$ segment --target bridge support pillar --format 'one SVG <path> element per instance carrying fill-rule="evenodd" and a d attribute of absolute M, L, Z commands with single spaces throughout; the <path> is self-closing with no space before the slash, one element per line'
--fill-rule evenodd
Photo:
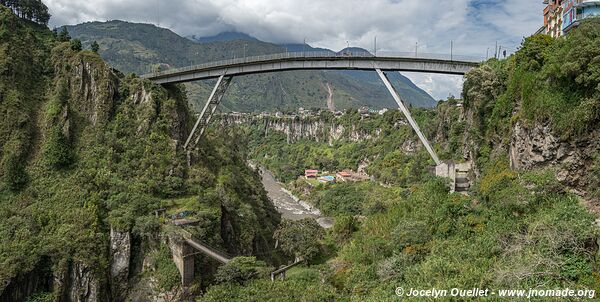
<path fill-rule="evenodd" d="M 188 245 L 185 241 L 174 241 L 170 240 L 170 246 L 172 254 L 173 260 L 180 273 L 181 277 L 181 283 L 183 287 L 191 285 L 194 279 L 194 251 L 192 247 Z"/>
<path fill-rule="evenodd" d="M 436 164 L 437 165 L 442 164 L 437 155 L 429 143 L 427 139 L 421 131 L 418 125 L 411 115 L 409 110 L 403 103 L 399 95 L 395 89 L 392 85 L 387 76 L 382 70 L 377 68 L 376 71 L 390 93 L 398 105 L 405 116 L 409 123 L 417 134 L 423 144 L 429 153 Z"/>
<path fill-rule="evenodd" d="M 210 95 L 193 128 L 184 145 L 184 149 L 188 149 L 188 147 L 196 145 L 204 133 L 211 120 L 214 113 L 218 107 L 230 83 L 231 83 L 232 77 L 223 75 L 218 78 L 217 82 Z"/>

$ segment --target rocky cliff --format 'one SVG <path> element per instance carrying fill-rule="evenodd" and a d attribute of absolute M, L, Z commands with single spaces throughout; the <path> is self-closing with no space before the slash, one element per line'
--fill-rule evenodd
<path fill-rule="evenodd" d="M 595 158 L 600 150 L 600 130 L 598 129 L 584 136 L 571 139 L 564 139 L 554 133 L 548 123 L 528 125 L 518 121 L 512 128 L 509 152 L 510 166 L 515 169 L 555 168 L 557 179 L 562 183 L 572 188 L 575 193 L 581 196 L 587 196 L 591 182 L 590 176 L 593 176 L 593 171 Z"/>
<path fill-rule="evenodd" d="M 357 129 L 356 125 L 346 126 L 342 125 L 336 118 L 324 119 L 317 116 L 300 117 L 296 116 L 284 116 L 280 117 L 272 116 L 233 113 L 231 114 L 222 114 L 219 118 L 221 126 L 236 125 L 242 125 L 258 127 L 262 129 L 264 134 L 274 131 L 283 133 L 287 138 L 287 142 L 291 143 L 306 139 L 318 142 L 326 142 L 331 145 L 334 141 L 343 140 L 358 142 L 378 137 L 381 133 L 381 129 L 377 129 L 373 132 Z"/>
<path fill-rule="evenodd" d="M 478 175 L 488 167 L 498 162 L 517 170 L 550 170 L 563 185 L 573 192 L 587 200 L 591 209 L 599 214 L 600 203 L 598 189 L 600 174 L 600 142 L 598 138 L 600 134 L 600 94 L 597 68 L 598 64 L 594 59 L 598 54 L 596 47 L 600 38 L 597 33 L 599 20 L 590 20 L 564 39 L 553 39 L 544 35 L 537 35 L 527 38 L 517 53 L 504 61 L 491 60 L 467 73 L 463 91 L 464 101 L 463 117 L 465 126 L 462 136 L 464 140 L 462 153 L 465 158 L 473 160 Z"/>

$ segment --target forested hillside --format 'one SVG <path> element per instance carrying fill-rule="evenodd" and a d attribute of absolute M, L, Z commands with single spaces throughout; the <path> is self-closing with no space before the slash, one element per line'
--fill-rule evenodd
<path fill-rule="evenodd" d="M 164 69 L 240 57 L 286 52 L 284 47 L 255 40 L 230 40 L 207 43 L 199 43 L 179 36 L 171 31 L 148 24 L 141 24 L 118 21 L 104 22 L 93 22 L 66 27 L 73 37 L 81 39 L 85 47 L 95 41 L 99 43 L 101 56 L 113 66 L 125 73 L 134 72 L 138 74 L 145 74 L 157 69 Z M 328 84 L 333 87 L 333 99 L 337 109 L 342 110 L 351 107 L 369 106 L 375 108 L 396 107 L 396 104 L 374 73 L 351 73 L 308 71 L 292 71 L 273 74 L 246 76 L 235 79 L 223 103 L 224 110 L 250 112 L 295 110 L 299 107 L 312 108 L 327 108 Z M 424 91 L 417 87 L 407 78 L 399 74 L 395 74 L 392 79 L 398 90 L 406 101 L 416 107 L 434 107 L 436 101 Z M 210 82 L 187 85 L 191 101 L 197 106 L 204 104 L 212 87 Z"/>
<path fill-rule="evenodd" d="M 237 145 L 235 133 L 205 138 L 202 153 L 190 153 L 191 166 L 181 146 L 192 122 L 185 96 L 179 86 L 160 87 L 131 75 L 126 77 L 108 66 L 95 52 L 82 49 L 78 39 L 60 43 L 47 28 L 19 18 L 4 6 L 0 6 L 0 152 L 1 156 L 0 185 L 0 301 L 122 301 L 128 299 L 153 300 L 160 296 L 182 297 L 192 295 L 212 282 L 215 266 L 206 259 L 195 267 L 199 270 L 196 290 L 181 290 L 179 273 L 172 260 L 169 245 L 174 234 L 164 227 L 165 219 L 155 214 L 162 209 L 172 213 L 192 211 L 199 223 L 188 229 L 197 239 L 235 255 L 265 254 L 273 245 L 273 233 L 279 222 L 279 216 L 261 188 L 258 175 L 246 166 L 244 150 Z"/>

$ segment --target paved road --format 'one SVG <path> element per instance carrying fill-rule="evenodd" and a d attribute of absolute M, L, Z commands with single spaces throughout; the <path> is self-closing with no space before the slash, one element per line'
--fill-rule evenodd
<path fill-rule="evenodd" d="M 300 220 L 306 218 L 314 218 L 324 228 L 329 228 L 333 226 L 333 219 L 322 216 L 319 210 L 297 199 L 293 195 L 283 188 L 281 184 L 277 182 L 271 172 L 261 167 L 262 182 L 267 192 L 268 196 L 272 201 L 276 208 L 281 214 L 284 219 L 295 220 Z"/>

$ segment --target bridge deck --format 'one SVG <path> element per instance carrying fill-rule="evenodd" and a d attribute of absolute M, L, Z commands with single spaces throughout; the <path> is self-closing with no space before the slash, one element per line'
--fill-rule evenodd
<path fill-rule="evenodd" d="M 226 264 L 231 260 L 229 256 L 213 248 L 208 246 L 200 241 L 194 239 L 190 233 L 182 229 L 183 236 L 186 243 L 195 249 L 201 252 L 207 256 L 221 263 Z"/>
<path fill-rule="evenodd" d="M 214 62 L 149 74 L 142 76 L 160 84 L 185 82 L 215 78 L 223 75 L 232 76 L 291 70 L 317 70 L 321 69 L 352 70 L 371 70 L 380 69 L 386 71 L 408 71 L 462 75 L 479 64 L 481 60 L 470 57 L 422 54 L 417 56 L 408 54 L 375 56 L 368 53 L 355 53 L 339 54 L 327 52 L 303 52 L 301 53 L 286 53 L 251 57 Z"/>

